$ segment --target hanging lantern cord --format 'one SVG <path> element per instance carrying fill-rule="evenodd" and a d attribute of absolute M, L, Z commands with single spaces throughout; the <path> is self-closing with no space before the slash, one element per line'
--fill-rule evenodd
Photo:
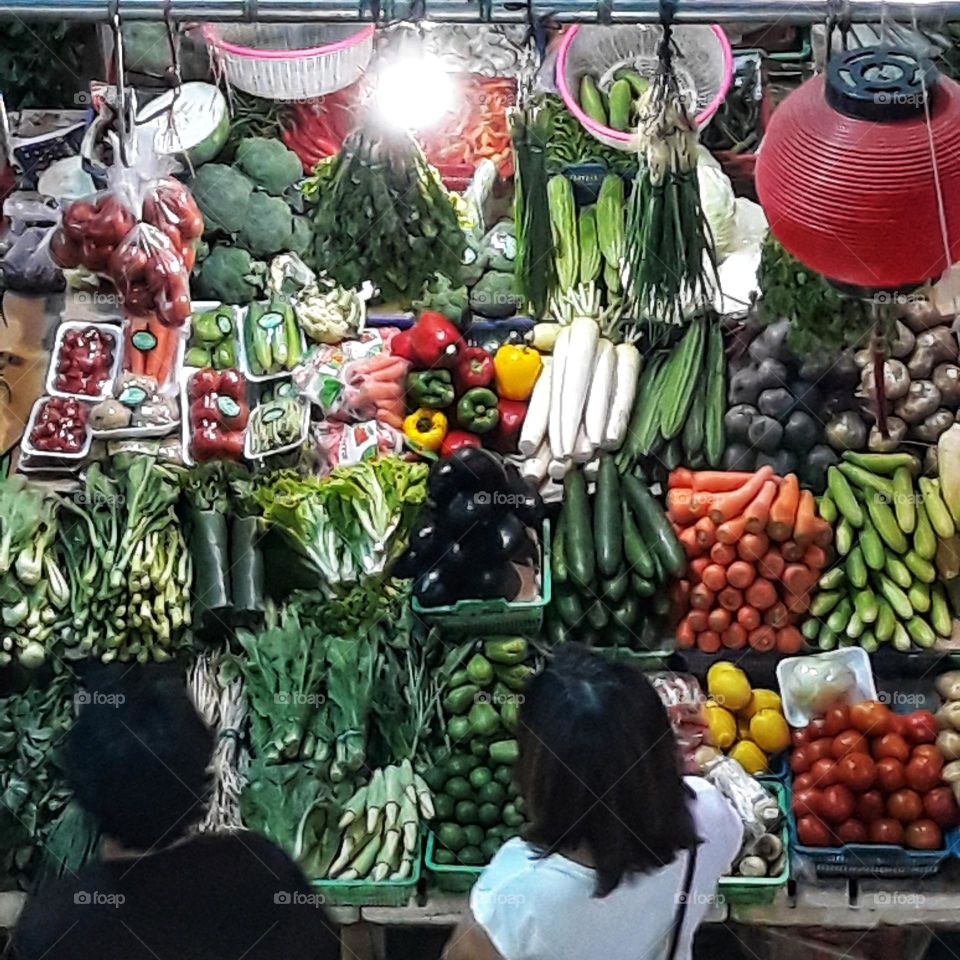
<path fill-rule="evenodd" d="M 670 75 L 672 71 L 673 45 L 672 36 L 672 26 L 676 5 L 676 0 L 659 0 L 659 14 L 663 32 L 658 52 L 659 70 L 666 75 Z"/>

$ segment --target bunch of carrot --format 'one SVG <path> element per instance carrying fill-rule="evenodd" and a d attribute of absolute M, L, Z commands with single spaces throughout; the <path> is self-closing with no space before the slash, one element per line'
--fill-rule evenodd
<path fill-rule="evenodd" d="M 754 472 L 673 470 L 668 483 L 667 513 L 689 560 L 687 576 L 674 585 L 672 599 L 678 647 L 714 652 L 724 648 L 796 653 L 804 647 L 804 639 L 794 622 L 810 607 L 810 593 L 830 559 L 832 527 L 817 514 L 813 493 L 800 489 L 797 475 L 776 476 L 768 465 Z"/>
<path fill-rule="evenodd" d="M 160 323 L 154 313 L 136 316 L 129 315 L 124 318 L 124 342 L 123 367 L 125 371 L 152 377 L 162 387 L 171 378 L 179 344 L 179 329 Z"/>

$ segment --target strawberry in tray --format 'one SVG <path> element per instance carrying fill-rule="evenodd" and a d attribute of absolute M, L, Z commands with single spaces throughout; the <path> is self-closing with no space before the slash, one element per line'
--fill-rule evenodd
<path fill-rule="evenodd" d="M 56 375 L 54 386 L 57 391 L 93 397 L 100 396 L 110 378 L 116 346 L 115 339 L 110 333 L 92 325 L 84 328 L 73 328 L 64 333 L 57 359 Z"/>
<path fill-rule="evenodd" d="M 38 453 L 54 455 L 59 454 L 77 454 L 83 449 L 87 438 L 87 420 L 88 406 L 81 401 L 68 398 L 51 397 L 44 402 L 37 415 L 29 436 L 29 442 Z"/>
<path fill-rule="evenodd" d="M 249 415 L 246 399 L 246 382 L 240 373 L 232 368 L 221 371 L 206 367 L 192 376 L 189 388 L 191 440 L 190 451 L 195 460 L 202 461 L 217 459 L 238 460 L 242 457 L 245 429 Z"/>

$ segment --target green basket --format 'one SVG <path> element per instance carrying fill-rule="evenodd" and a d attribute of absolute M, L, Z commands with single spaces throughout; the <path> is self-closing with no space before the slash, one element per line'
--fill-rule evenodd
<path fill-rule="evenodd" d="M 433 856 L 436 840 L 435 834 L 431 831 L 428 836 L 426 845 L 425 864 L 430 883 L 434 887 L 442 891 L 452 893 L 466 893 L 471 889 L 485 868 L 477 866 L 469 866 L 461 864 L 441 864 L 434 861 Z"/>
<path fill-rule="evenodd" d="M 423 839 L 421 835 L 414 857 L 410 877 L 402 880 L 387 880 L 376 882 L 364 879 L 346 881 L 330 880 L 313 880 L 311 885 L 323 899 L 324 904 L 330 906 L 355 906 L 402 907 L 407 905 L 414 896 L 421 876 L 421 867 L 423 848 Z"/>
<path fill-rule="evenodd" d="M 419 617 L 430 624 L 468 634 L 481 634 L 489 632 L 514 632 L 532 634 L 539 632 L 543 619 L 544 609 L 551 601 L 552 585 L 550 554 L 550 522 L 544 519 L 541 537 L 541 596 L 529 601 L 509 601 L 500 598 L 480 600 L 476 599 L 466 599 L 447 606 L 422 607 L 415 596 L 412 600 L 412 608 Z"/>
<path fill-rule="evenodd" d="M 786 790 L 781 783 L 774 781 L 764 781 L 762 785 L 775 795 L 784 817 L 781 838 L 784 845 L 784 866 L 777 876 L 759 877 L 721 877 L 718 884 L 718 891 L 727 903 L 746 905 L 769 904 L 774 901 L 777 891 L 786 885 L 790 873 L 789 854 L 789 834 L 787 820 L 787 809 Z"/>

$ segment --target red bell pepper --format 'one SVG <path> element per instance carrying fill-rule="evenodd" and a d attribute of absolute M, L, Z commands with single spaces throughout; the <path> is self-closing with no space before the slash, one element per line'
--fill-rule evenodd
<path fill-rule="evenodd" d="M 424 312 L 412 327 L 394 337 L 391 343 L 391 353 L 411 361 L 419 368 L 442 367 L 451 368 L 456 367 L 461 351 L 465 349 L 465 344 L 457 327 L 441 314 L 432 312 Z"/>
<path fill-rule="evenodd" d="M 497 424 L 489 436 L 489 445 L 496 451 L 504 454 L 516 452 L 518 447 L 519 436 L 527 411 L 527 403 L 522 401 L 516 401 L 500 398 L 497 405 L 500 416 Z"/>
<path fill-rule="evenodd" d="M 482 347 L 472 346 L 461 349 L 454 371 L 454 377 L 457 393 L 461 394 L 474 387 L 488 387 L 494 379 L 494 360 Z"/>
<path fill-rule="evenodd" d="M 440 450 L 441 457 L 446 457 L 451 455 L 456 451 L 462 448 L 469 447 L 480 447 L 481 443 L 480 438 L 476 435 L 467 431 L 457 430 L 453 430 L 448 432 L 444 438 Z"/>

